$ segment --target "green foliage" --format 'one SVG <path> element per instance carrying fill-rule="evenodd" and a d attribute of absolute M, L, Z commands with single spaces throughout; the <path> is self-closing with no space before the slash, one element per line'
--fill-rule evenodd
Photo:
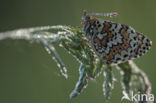
<path fill-rule="evenodd" d="M 91 47 L 89 42 L 85 36 L 82 30 L 78 28 L 74 28 L 67 26 L 48 26 L 46 27 L 40 27 L 27 29 L 23 29 L 2 33 L 0 33 L 0 40 L 3 40 L 8 38 L 15 39 L 24 39 L 28 40 L 39 41 L 44 47 L 47 52 L 52 55 L 53 58 L 56 62 L 60 70 L 62 75 L 66 78 L 68 77 L 67 72 L 67 70 L 61 58 L 55 49 L 54 45 L 52 44 L 57 44 L 61 47 L 63 48 L 70 54 L 80 63 L 79 70 L 79 78 L 77 83 L 74 89 L 70 95 L 70 98 L 73 98 L 79 95 L 83 90 L 83 89 L 87 87 L 88 81 L 88 80 L 92 80 L 99 76 L 104 68 L 104 80 L 103 89 L 105 100 L 109 101 L 111 94 L 112 90 L 114 86 L 114 82 L 115 78 L 113 73 L 112 66 L 108 66 L 104 64 L 102 60 L 96 56 Z M 124 93 L 129 96 L 131 96 L 131 92 L 134 91 L 137 93 L 139 90 L 142 94 L 143 93 L 149 94 L 151 91 L 151 86 L 149 81 L 145 73 L 138 68 L 132 61 L 129 61 L 113 66 L 118 69 L 121 74 L 121 85 L 123 89 L 123 93 Z M 143 101 L 142 103 L 148 103 L 147 101 Z"/>

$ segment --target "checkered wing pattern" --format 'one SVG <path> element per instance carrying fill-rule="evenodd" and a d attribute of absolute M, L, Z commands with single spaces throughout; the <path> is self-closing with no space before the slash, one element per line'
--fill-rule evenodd
<path fill-rule="evenodd" d="M 131 59 L 136 58 L 142 55 L 148 51 L 151 45 L 151 41 L 145 36 L 142 34 L 137 32 L 131 27 L 126 25 L 115 23 L 110 21 L 93 18 L 94 19 L 89 19 L 86 23 L 84 27 L 84 29 L 86 36 L 90 36 L 91 45 L 93 48 L 96 54 L 107 64 L 115 64 L 119 63 L 124 62 Z"/>

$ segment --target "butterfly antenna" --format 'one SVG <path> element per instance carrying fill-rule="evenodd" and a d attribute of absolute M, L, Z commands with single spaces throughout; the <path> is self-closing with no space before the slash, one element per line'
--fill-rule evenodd
<path fill-rule="evenodd" d="M 114 17 L 118 15 L 115 11 L 114 13 L 91 13 L 87 14 L 90 15 L 103 16 Z"/>

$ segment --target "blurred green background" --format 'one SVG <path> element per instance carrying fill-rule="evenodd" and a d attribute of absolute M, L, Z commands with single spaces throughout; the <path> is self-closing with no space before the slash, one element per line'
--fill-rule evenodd
<path fill-rule="evenodd" d="M 102 90 L 103 78 L 103 74 L 94 81 L 90 81 L 88 86 L 77 98 L 73 99 L 69 99 L 69 94 L 74 88 L 79 76 L 78 69 L 79 64 L 72 56 L 67 54 L 62 48 L 57 48 L 57 49 L 64 61 L 68 69 L 68 73 L 69 77 L 67 80 L 61 75 L 59 70 L 52 58 L 44 49 L 41 45 L 37 43 L 33 43 L 23 40 L 9 40 L 0 41 L 0 103 L 96 103 L 104 103 L 104 99 Z M 156 94 L 156 81 L 155 77 L 156 69 L 156 48 L 155 44 L 156 38 L 156 5 L 156 0 L 0 0 L 0 32 L 16 29 L 22 28 L 26 28 L 38 26 L 57 25 L 64 25 L 79 26 L 81 21 L 82 16 L 82 12 L 84 9 L 90 12 L 118 12 L 119 16 L 113 19 L 107 18 L 110 20 L 120 23 L 130 25 L 138 31 L 142 32 L 148 36 L 153 42 L 152 48 L 147 54 L 140 58 L 135 61 L 138 66 L 148 75 L 149 79 L 152 84 L 153 88 L 152 93 Z M 116 71 L 115 75 L 118 79 L 115 83 L 115 87 L 112 94 L 111 98 L 110 103 L 120 103 L 122 95 L 120 83 L 120 74 Z M 132 103 L 125 100 L 121 103 Z"/>

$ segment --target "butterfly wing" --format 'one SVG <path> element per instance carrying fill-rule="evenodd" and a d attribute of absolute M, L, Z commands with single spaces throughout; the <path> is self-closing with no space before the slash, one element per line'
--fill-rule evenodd
<path fill-rule="evenodd" d="M 142 33 L 136 32 L 136 33 L 138 37 L 138 42 L 139 40 L 138 45 L 138 47 L 134 55 L 134 58 L 137 58 L 141 56 L 147 52 L 150 48 L 152 44 L 152 41 L 149 39 L 144 35 Z"/>
<path fill-rule="evenodd" d="M 88 32 L 91 36 L 91 44 L 95 52 L 106 64 L 110 64 L 123 62 L 130 59 L 139 57 L 139 55 L 141 55 L 147 51 L 150 45 L 150 41 L 143 35 L 141 33 L 135 32 L 135 30 L 129 26 L 128 26 L 121 24 L 115 23 L 110 21 L 94 19 L 94 21 L 91 21 L 90 24 L 90 28 L 87 29 Z M 141 52 L 141 51 L 144 47 L 146 48 L 145 50 Z M 145 37 L 144 39 L 142 38 Z M 147 45 L 146 47 L 144 46 Z"/>

